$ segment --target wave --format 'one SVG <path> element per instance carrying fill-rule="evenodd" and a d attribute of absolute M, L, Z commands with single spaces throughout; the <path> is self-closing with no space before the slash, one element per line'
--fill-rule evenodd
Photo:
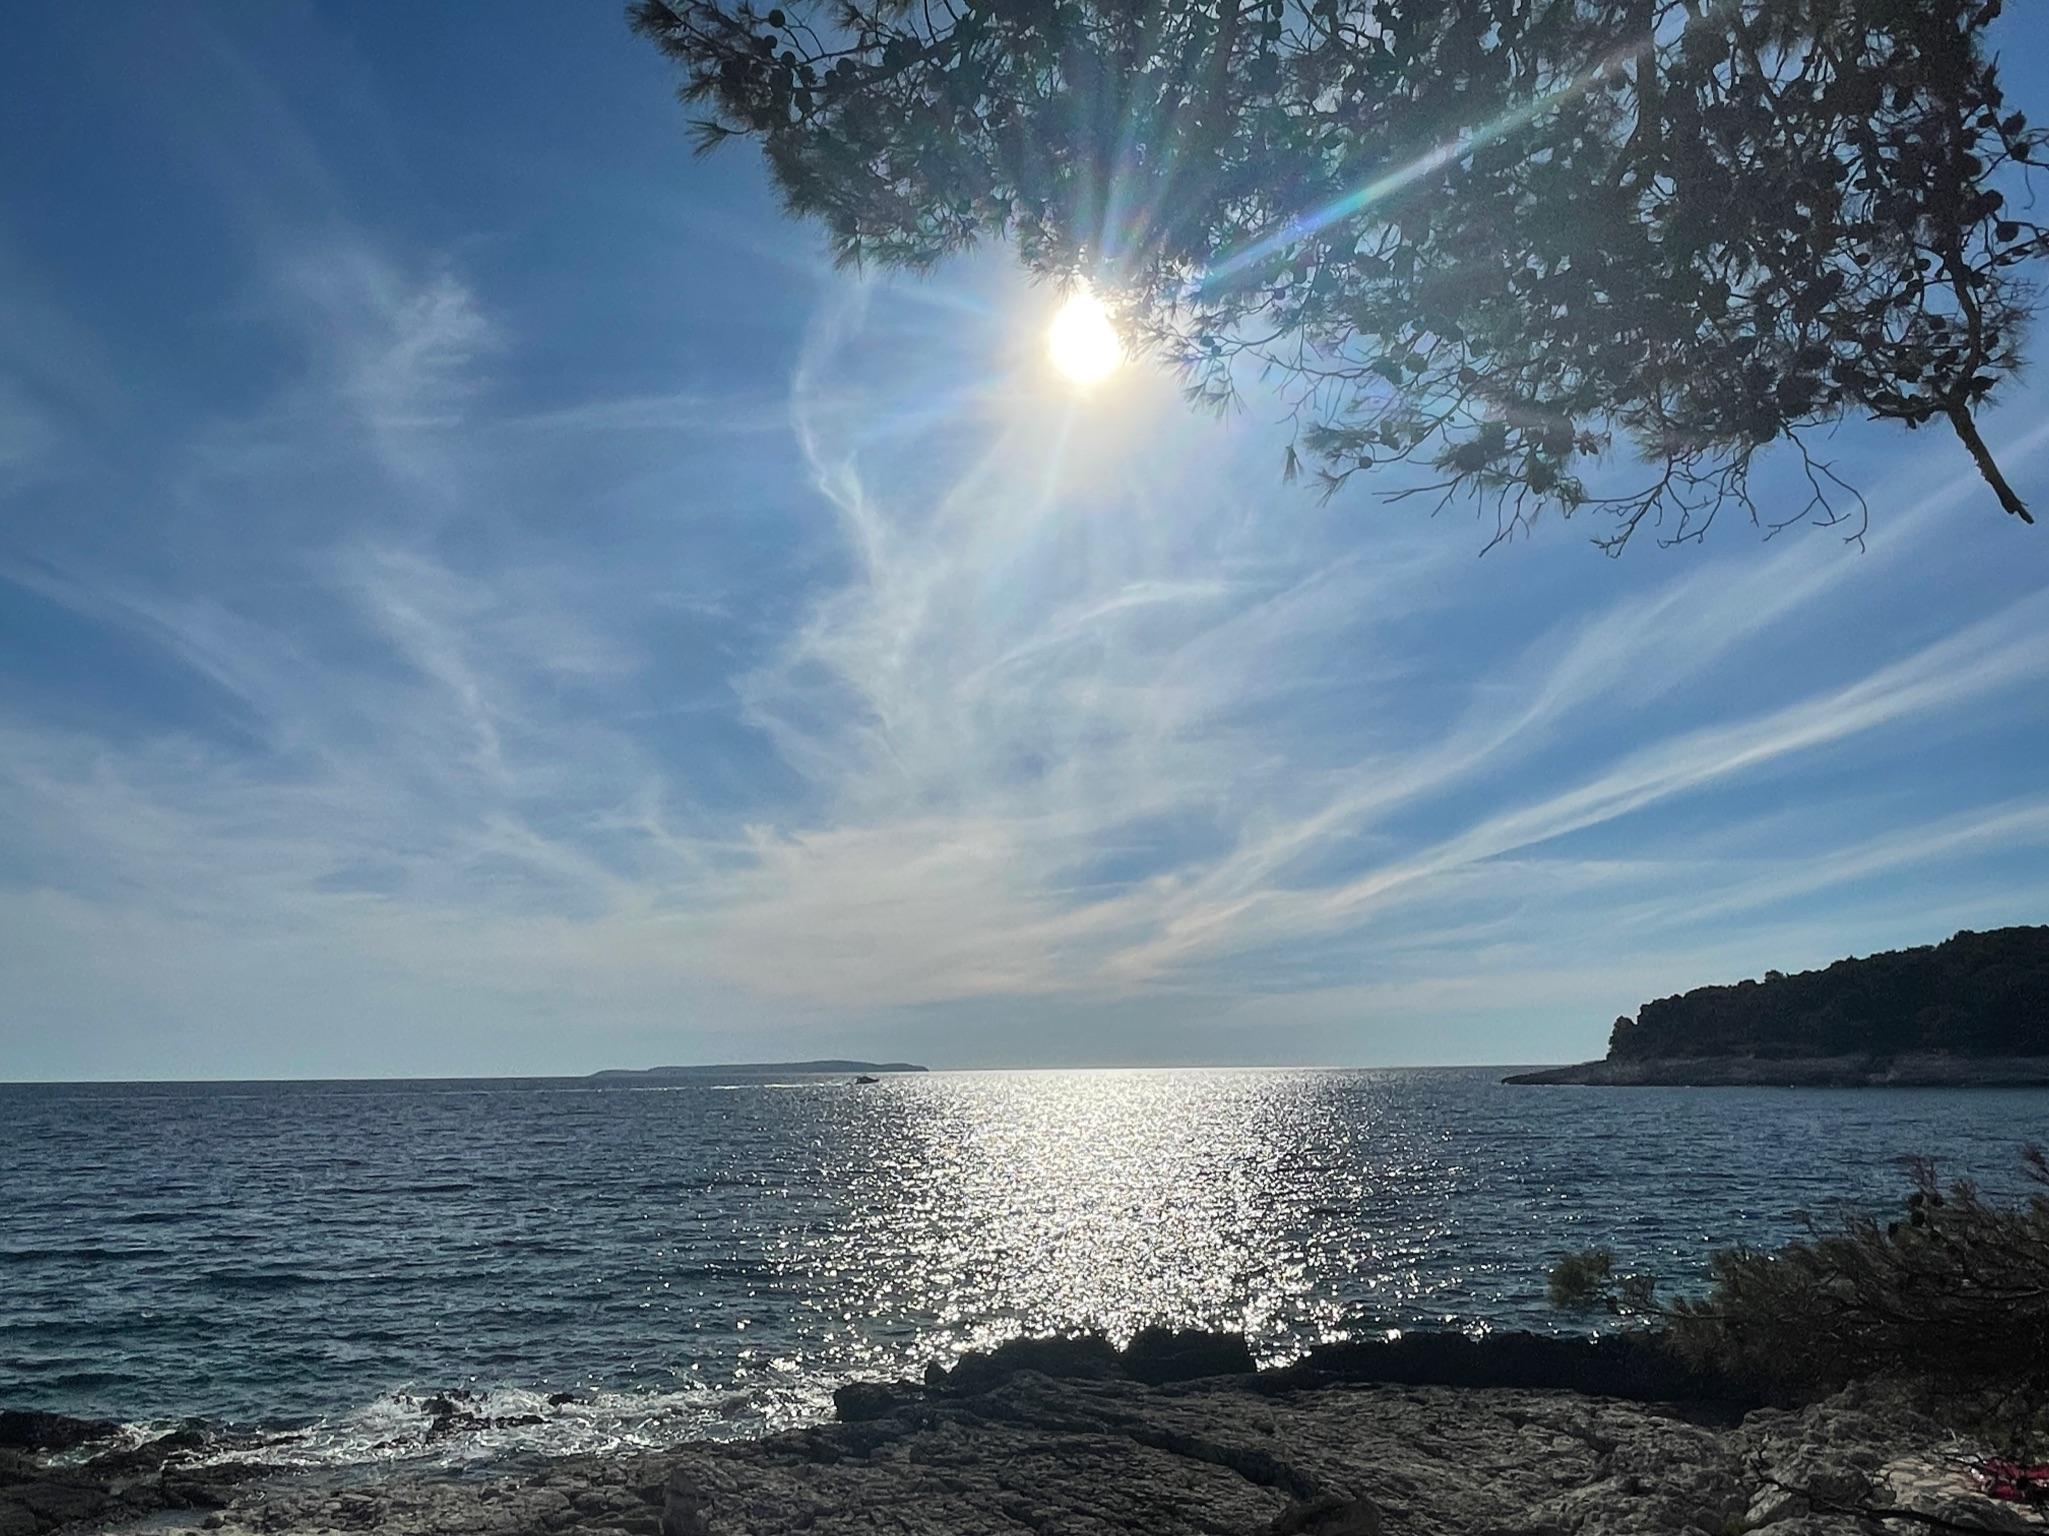
<path fill-rule="evenodd" d="M 319 1286 L 329 1283 L 325 1277 L 294 1270 L 212 1270 L 195 1275 L 192 1282 L 197 1288 L 233 1294 L 275 1292 Z"/>
<path fill-rule="evenodd" d="M 390 1198 L 402 1196 L 476 1193 L 480 1187 L 476 1181 L 471 1180 L 418 1183 L 392 1180 L 363 1183 L 335 1184 L 323 1192 L 329 1196 Z"/>
<path fill-rule="evenodd" d="M 244 1435 L 227 1438 L 197 1462 L 255 1462 L 291 1470 L 403 1464 L 472 1468 L 511 1457 L 596 1455 L 658 1449 L 689 1440 L 750 1438 L 830 1418 L 836 1377 L 789 1377 L 731 1386 L 690 1383 L 664 1390 L 559 1389 L 514 1387 L 436 1392 L 421 1388 L 394 1389 L 352 1410 L 305 1425 L 267 1430 L 253 1443 Z M 138 1436 L 162 1431 L 162 1424 L 128 1425 Z"/>

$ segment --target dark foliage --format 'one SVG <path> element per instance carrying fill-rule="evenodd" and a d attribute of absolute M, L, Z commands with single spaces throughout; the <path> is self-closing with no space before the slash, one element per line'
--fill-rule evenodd
<path fill-rule="evenodd" d="M 1968 1181 L 1941 1187 L 1927 1163 L 1910 1163 L 1912 1187 L 1900 1220 L 1854 1214 L 1770 1253 L 1735 1248 L 1714 1256 L 1708 1293 L 1659 1303 L 1651 1276 L 1615 1276 L 1611 1257 L 1600 1249 L 1570 1256 L 1552 1271 L 1552 1295 L 1562 1306 L 1602 1309 L 1663 1324 L 1662 1342 L 1690 1367 L 1730 1377 L 1779 1400 L 1817 1396 L 1856 1379 L 1887 1377 L 1917 1382 L 1970 1405 L 1976 1418 L 2024 1440 L 2049 1402 L 2049 1163 L 2039 1147 L 2024 1152 L 2024 1173 L 2039 1191 L 2016 1205 L 1989 1201 Z"/>
<path fill-rule="evenodd" d="M 1983 933 L 1961 932 L 1941 944 L 1839 961 L 1825 969 L 1788 976 L 1770 971 L 1764 981 L 1705 987 L 1645 1004 L 1634 1021 L 1618 1018 L 1610 1038 L 1610 1060 L 1735 1056 L 1795 1057 L 1946 1052 L 1968 1056 L 2049 1055 L 2049 927 L 2015 927 Z"/>
<path fill-rule="evenodd" d="M 1693 539 L 1730 502 L 1772 527 L 1807 517 L 1861 528 L 1861 503 L 1807 447 L 1815 432 L 1851 414 L 1953 429 L 2005 510 L 2028 517 L 1978 433 L 1975 414 L 2014 367 L 2031 296 L 2015 268 L 2049 243 L 2012 191 L 2049 144 L 2005 99 L 1988 35 L 1998 0 L 952 0 L 636 0 L 632 22 L 678 64 L 706 146 L 737 135 L 759 141 L 792 213 L 824 223 L 841 258 L 918 268 L 987 237 L 1009 238 L 1036 273 L 1090 279 L 1203 401 L 1228 402 L 1245 366 L 1277 380 L 1328 491 L 1375 465 L 1415 461 L 1436 471 L 1425 494 L 1478 499 L 1505 536 L 1546 505 L 1612 513 L 1603 542 L 1616 548 L 1648 519 L 1670 540 Z M 1753 454 L 1788 442 L 1807 470 L 1806 504 L 1762 510 L 1748 490 Z M 1619 437 L 1651 468 L 1646 480 L 1614 491 L 1589 483 L 1588 467 Z"/>

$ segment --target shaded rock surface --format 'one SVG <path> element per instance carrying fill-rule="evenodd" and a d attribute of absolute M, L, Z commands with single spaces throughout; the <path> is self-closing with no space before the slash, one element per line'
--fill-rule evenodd
<path fill-rule="evenodd" d="M 1368 1339 L 1321 1345 L 1295 1364 L 1260 1374 L 1253 1383 L 1258 1390 L 1283 1391 L 1339 1382 L 1490 1388 L 1554 1389 L 1639 1402 L 1690 1402 L 1734 1411 L 1767 1405 L 1752 1385 L 1688 1366 L 1651 1334 L 1630 1331 L 1594 1338 L 1507 1331 L 1475 1337 L 1454 1330 L 1409 1332 L 1389 1341 Z"/>
<path fill-rule="evenodd" d="M 1941 1458 L 1941 1430 L 1884 1393 L 1853 1391 L 1797 1412 L 1761 1409 L 1743 1418 L 1562 1391 L 1330 1382 L 1287 1386 L 1228 1376 L 1152 1387 L 1120 1375 L 1057 1377 L 1021 1369 L 982 1389 L 910 1391 L 872 1417 L 744 1442 L 692 1445 L 658 1453 L 563 1460 L 481 1476 L 405 1473 L 375 1483 L 251 1485 L 206 1529 L 282 1535 L 362 1531 L 488 1536 L 536 1532 L 684 1536 L 875 1536 L 1056 1536 L 1407 1536 L 1653 1536 L 1658 1533 L 1848 1536 L 1893 1530 L 2032 1530 L 2028 1514 L 1973 1494 L 1964 1475 Z"/>
<path fill-rule="evenodd" d="M 226 1506 L 251 1469 L 216 1459 L 224 1443 L 199 1429 L 181 1430 L 139 1442 L 116 1438 L 120 1427 L 103 1422 L 70 1420 L 69 1425 L 90 1425 L 89 1435 L 67 1429 L 23 1437 L 15 1443 L 32 1443 L 33 1449 L 0 1448 L 0 1536 L 44 1536 L 48 1532 L 98 1531 L 165 1511 L 212 1511 Z M 5 1418 L 58 1417 L 8 1414 Z"/>
<path fill-rule="evenodd" d="M 95 1441 L 110 1439 L 120 1433 L 120 1426 L 112 1421 L 75 1418 L 67 1415 L 38 1411 L 0 1410 L 0 1450 L 36 1452 L 64 1452 Z"/>
<path fill-rule="evenodd" d="M 1156 1326 L 1142 1329 L 1120 1353 L 1120 1364 L 1125 1374 L 1139 1381 L 1156 1384 L 1252 1373 L 1256 1367 L 1248 1343 L 1242 1335 L 1192 1329 L 1179 1330 Z"/>

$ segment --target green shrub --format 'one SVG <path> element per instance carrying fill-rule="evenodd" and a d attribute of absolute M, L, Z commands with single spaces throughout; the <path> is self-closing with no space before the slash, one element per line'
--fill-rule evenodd
<path fill-rule="evenodd" d="M 1550 1297 L 1563 1308 L 1594 1309 L 1661 1327 L 1666 1343 L 1690 1364 L 1757 1385 L 1771 1396 L 1791 1400 L 1820 1395 L 1858 1378 L 1887 1377 L 1913 1382 L 1974 1405 L 1973 1416 L 2021 1435 L 2035 1425 L 2049 1399 L 2049 1161 L 2038 1146 L 2023 1152 L 2023 1173 L 2038 1191 L 2016 1203 L 1991 1202 L 1968 1180 L 1942 1186 L 1927 1162 L 1909 1163 L 1911 1189 L 1899 1220 L 1854 1213 L 1769 1253 L 1735 1247 L 1713 1255 L 1706 1293 L 1660 1301 L 1653 1276 L 1616 1274 L 1612 1256 L 1599 1248 L 1569 1255 L 1550 1272 Z"/>
<path fill-rule="evenodd" d="M 1590 1248 L 1568 1255 L 1559 1261 L 1549 1273 L 1547 1288 L 1551 1305 L 1564 1310 L 1590 1311 L 1605 1304 L 1611 1298 L 1614 1282 L 1614 1262 L 1612 1253 L 1604 1248 Z"/>

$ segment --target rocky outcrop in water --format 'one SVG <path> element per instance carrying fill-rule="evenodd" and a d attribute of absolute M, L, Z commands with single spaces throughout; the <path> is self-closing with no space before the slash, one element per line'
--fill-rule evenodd
<path fill-rule="evenodd" d="M 567 1459 L 483 1475 L 412 1473 L 365 1481 L 254 1484 L 199 1528 L 277 1536 L 373 1531 L 405 1536 L 877 1536 L 1124 1536 L 1657 1536 L 1661 1533 L 1865 1536 L 1886 1530 L 2021 1531 L 2045 1529 L 2023 1510 L 1976 1493 L 1939 1427 L 1890 1392 L 1863 1388 L 1796 1411 L 1647 1403 L 1564 1390 L 1398 1384 L 1345 1378 L 1345 1355 L 1327 1353 L 1316 1368 L 1145 1384 L 1107 1346 L 1012 1346 L 1063 1376 L 980 1357 L 926 1385 L 877 1387 L 842 1400 L 843 1422 L 747 1441 L 603 1458 Z M 1360 1367 L 1428 1374 L 1472 1368 L 1484 1351 L 1464 1356 L 1428 1351 Z M 1570 1356 L 1517 1349 L 1515 1370 L 1542 1376 Z M 1196 1336 L 1182 1336 L 1171 1353 L 1192 1361 Z"/>

